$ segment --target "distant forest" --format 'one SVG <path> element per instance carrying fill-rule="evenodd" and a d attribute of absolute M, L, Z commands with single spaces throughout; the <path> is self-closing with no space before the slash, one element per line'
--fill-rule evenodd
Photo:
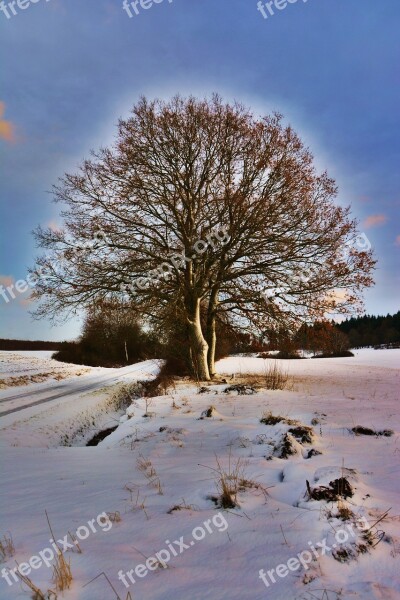
<path fill-rule="evenodd" d="M 5 350 L 9 351 L 16 350 L 52 350 L 56 351 L 68 346 L 68 342 L 57 342 L 34 340 L 36 341 L 28 340 L 22 340 L 0 339 L 0 350 Z"/>
<path fill-rule="evenodd" d="M 388 345 L 392 345 L 396 346 L 400 345 L 400 310 L 397 313 L 393 315 L 379 316 L 365 315 L 361 317 L 351 318 L 346 320 L 339 324 L 335 322 L 335 326 L 348 336 L 351 348 L 373 346 Z M 75 344 L 70 342 L 33 341 L 29 340 L 20 340 L 0 339 L 0 350 L 52 350 L 57 351 L 70 349 Z M 243 348 L 235 348 L 234 351 L 254 351 L 254 348 L 247 347 L 248 344 L 244 344 Z"/>
<path fill-rule="evenodd" d="M 348 335 L 351 347 L 355 348 L 360 347 L 386 345 L 400 345 L 400 310 L 395 315 L 377 316 L 365 315 L 361 317 L 347 319 L 341 323 L 336 325 L 342 332 Z"/>

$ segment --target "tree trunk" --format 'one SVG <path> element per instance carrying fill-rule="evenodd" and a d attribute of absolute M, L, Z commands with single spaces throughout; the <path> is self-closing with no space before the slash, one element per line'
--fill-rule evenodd
<path fill-rule="evenodd" d="M 210 319 L 210 321 L 207 326 L 208 355 L 207 358 L 209 372 L 211 377 L 214 377 L 216 373 L 215 368 L 215 362 L 216 340 L 217 340 L 216 333 L 216 320 L 214 314 Z"/>
<path fill-rule="evenodd" d="M 215 368 L 215 357 L 217 336 L 216 335 L 216 310 L 218 303 L 218 292 L 212 290 L 210 297 L 208 308 L 207 317 L 207 323 L 206 338 L 208 345 L 208 352 L 207 359 L 209 372 L 211 377 L 215 376 L 216 373 Z"/>
<path fill-rule="evenodd" d="M 127 343 L 125 339 L 124 345 L 125 351 L 126 361 L 128 364 L 129 360 L 128 352 L 127 347 Z"/>
<path fill-rule="evenodd" d="M 190 347 L 190 352 L 193 370 L 197 377 L 201 381 L 206 381 L 210 380 L 210 376 L 207 359 L 208 353 L 208 345 L 203 335 L 200 317 L 200 300 L 195 298 L 188 315 L 188 324 Z"/>

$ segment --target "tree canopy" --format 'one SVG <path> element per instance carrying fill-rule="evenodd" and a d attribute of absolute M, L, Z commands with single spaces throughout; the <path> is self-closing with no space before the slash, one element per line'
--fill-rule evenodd
<path fill-rule="evenodd" d="M 335 204 L 336 186 L 326 173 L 317 173 L 311 153 L 290 126 L 285 126 L 279 113 L 259 118 L 238 103 L 226 104 L 216 95 L 206 100 L 177 97 L 168 102 L 140 100 L 127 120 L 120 120 L 115 145 L 92 153 L 76 173 L 65 175 L 54 189 L 56 200 L 63 203 L 64 226 L 60 231 L 37 229 L 39 244 L 48 251 L 36 263 L 45 275 L 39 279 L 34 295 L 43 301 L 36 315 L 58 316 L 104 300 L 121 299 L 128 301 L 143 318 L 158 324 L 174 319 L 184 331 L 193 370 L 201 380 L 213 375 L 218 318 L 228 320 L 245 330 L 262 331 L 274 324 L 296 327 L 332 312 L 347 314 L 362 308 L 362 289 L 371 285 L 374 262 L 371 250 L 357 246 L 357 223 L 350 218 L 350 210 Z"/>

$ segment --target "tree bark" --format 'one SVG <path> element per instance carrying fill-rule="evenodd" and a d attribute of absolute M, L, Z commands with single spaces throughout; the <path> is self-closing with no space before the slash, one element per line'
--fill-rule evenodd
<path fill-rule="evenodd" d="M 197 377 L 201 381 L 210 381 L 210 376 L 207 359 L 208 355 L 208 345 L 203 335 L 200 317 L 200 299 L 196 298 L 191 304 L 191 308 L 188 312 L 188 324 L 190 348 L 191 358 L 193 369 Z"/>
<path fill-rule="evenodd" d="M 215 368 L 215 357 L 217 336 L 216 333 L 216 311 L 218 304 L 218 292 L 215 288 L 211 292 L 208 305 L 207 316 L 206 338 L 208 345 L 208 351 L 207 360 L 209 372 L 211 377 L 215 376 L 216 373 Z"/>

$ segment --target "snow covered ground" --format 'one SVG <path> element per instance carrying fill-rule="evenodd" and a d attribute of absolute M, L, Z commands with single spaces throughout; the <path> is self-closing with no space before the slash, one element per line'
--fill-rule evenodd
<path fill-rule="evenodd" d="M 123 382 L 149 378 L 158 371 L 154 361 L 119 370 L 104 370 L 64 381 L 30 385 L 34 398 L 45 398 L 55 386 L 64 385 L 62 397 L 0 417 L 2 472 L 0 534 L 12 535 L 16 554 L 5 557 L 0 585 L 0 599 L 9 600 L 32 597 L 26 586 L 15 582 L 9 570 L 24 562 L 27 575 L 42 590 L 54 589 L 50 561 L 51 544 L 45 509 L 58 541 L 70 532 L 79 540 L 80 553 L 69 537 L 64 539 L 65 555 L 70 561 L 73 581 L 70 589 L 58 594 L 60 598 L 90 600 L 126 599 L 165 600 L 225 600 L 400 599 L 400 465 L 399 380 L 400 350 L 359 350 L 354 358 L 280 361 L 290 377 L 290 389 L 276 391 L 261 389 L 251 396 L 223 392 L 227 386 L 241 381 L 247 373 L 258 374 L 260 384 L 271 360 L 235 356 L 218 362 L 219 378 L 228 382 L 208 386 L 204 393 L 182 380 L 168 395 L 154 398 L 146 408 L 144 399 L 136 400 L 121 419 L 119 427 L 96 447 L 83 446 L 90 432 L 75 435 L 89 415 L 95 414 L 95 429 L 119 418 L 109 411 L 108 399 Z M 230 473 L 239 470 L 238 507 L 224 510 L 216 505 L 218 468 Z M 314 489 L 345 476 L 355 493 L 342 502 L 309 499 L 306 482 Z M 350 430 L 357 425 L 380 431 L 392 430 L 394 435 L 356 435 Z M 262 424 L 259 419 L 267 413 L 286 419 L 274 425 Z M 312 428 L 310 442 L 299 434 L 293 421 Z M 1 410 L 12 402 L 24 407 L 27 398 L 0 403 Z M 2 390 L 0 402 L 8 395 L 28 388 Z M 295 453 L 282 458 L 287 441 Z M 212 416 L 199 418 L 213 405 Z M 86 380 L 94 389 L 80 390 Z M 338 519 L 338 508 L 349 520 Z M 105 573 L 116 592 L 107 584 Z"/>
<path fill-rule="evenodd" d="M 50 380 L 54 380 L 59 381 L 71 377 L 85 375 L 93 372 L 93 368 L 61 363 L 51 359 L 53 351 L 0 351 L 0 390 L 12 387 L 27 386 L 33 383 L 40 383 Z"/>

